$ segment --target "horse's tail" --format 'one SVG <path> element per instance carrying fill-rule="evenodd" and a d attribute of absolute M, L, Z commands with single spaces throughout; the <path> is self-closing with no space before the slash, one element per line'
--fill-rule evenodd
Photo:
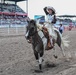
<path fill-rule="evenodd" d="M 61 43 L 64 47 L 68 47 L 69 46 L 69 42 L 71 41 L 67 40 L 69 37 L 68 35 L 67 35 L 63 37 L 61 33 L 60 33 L 58 29 L 54 28 L 54 29 L 58 34 L 61 39 Z"/>
<path fill-rule="evenodd" d="M 59 31 L 59 34 L 61 38 L 61 43 L 64 47 L 68 47 L 69 46 L 69 42 L 71 41 L 67 40 L 69 37 L 68 35 L 64 36 L 62 36 L 62 35 Z"/>
<path fill-rule="evenodd" d="M 60 35 L 61 39 L 61 43 L 62 43 L 64 47 L 68 47 L 69 46 L 69 42 L 71 41 L 67 40 L 69 36 L 67 35 L 63 37 L 61 36 L 63 35 Z"/>

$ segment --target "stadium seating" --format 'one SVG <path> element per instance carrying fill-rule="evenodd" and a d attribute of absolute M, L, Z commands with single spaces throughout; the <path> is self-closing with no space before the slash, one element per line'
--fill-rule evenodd
<path fill-rule="evenodd" d="M 9 24 L 13 25 L 15 24 L 18 25 L 16 24 L 21 25 L 27 24 L 26 23 L 27 14 L 18 6 L 14 4 L 10 4 L 6 3 L 8 4 L 2 3 L 0 3 L 0 25 L 5 25 Z"/>

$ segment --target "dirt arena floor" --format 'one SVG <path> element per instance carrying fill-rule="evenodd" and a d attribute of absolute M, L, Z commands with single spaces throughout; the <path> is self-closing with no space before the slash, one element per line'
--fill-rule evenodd
<path fill-rule="evenodd" d="M 70 43 L 69 46 L 70 47 L 66 48 L 65 49 L 66 58 L 63 57 L 61 52 L 58 46 L 56 46 L 56 53 L 58 57 L 56 60 L 53 56 L 54 53 L 53 50 L 47 51 L 45 51 L 44 57 L 43 68 L 43 72 L 39 73 L 35 71 L 38 70 L 38 66 L 37 65 L 36 67 L 37 63 L 34 56 L 31 44 L 27 43 L 26 39 L 25 38 L 23 33 L 23 35 L 11 36 L 12 35 L 8 36 L 2 36 L 1 34 L 0 39 L 0 75 L 76 75 L 76 32 L 75 30 L 73 31 L 65 31 L 63 35 L 63 36 L 68 35 L 69 35 L 68 41 L 69 39 Z"/>

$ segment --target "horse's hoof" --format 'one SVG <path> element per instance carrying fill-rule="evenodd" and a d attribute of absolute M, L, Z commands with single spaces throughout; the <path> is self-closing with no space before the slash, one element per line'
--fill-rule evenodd
<path fill-rule="evenodd" d="M 29 40 L 26 41 L 29 43 L 31 43 L 31 41 Z"/>
<path fill-rule="evenodd" d="M 57 60 L 58 56 L 54 55 L 53 55 L 55 59 L 56 58 Z"/>
<path fill-rule="evenodd" d="M 42 64 L 39 64 L 39 69 L 42 70 Z"/>
<path fill-rule="evenodd" d="M 40 70 L 35 70 L 36 73 L 42 73 L 44 71 Z"/>

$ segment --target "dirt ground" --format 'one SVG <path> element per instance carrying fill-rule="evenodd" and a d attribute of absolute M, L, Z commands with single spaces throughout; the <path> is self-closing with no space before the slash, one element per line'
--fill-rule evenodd
<path fill-rule="evenodd" d="M 43 68 L 43 72 L 39 73 L 34 70 L 38 70 L 38 66 L 37 65 L 36 67 L 37 63 L 34 56 L 31 44 L 27 43 L 26 39 L 25 39 L 24 35 L 16 36 L 1 36 L 0 39 L 0 75 L 76 75 L 76 31 L 65 31 L 63 35 L 63 36 L 68 35 L 69 35 L 68 41 L 69 39 L 70 41 L 70 43 L 68 48 L 65 48 L 65 50 L 66 58 L 63 57 L 61 52 L 58 46 L 56 46 L 56 50 L 55 54 L 56 53 L 58 57 L 56 60 L 53 56 L 54 52 L 53 54 L 53 50 L 47 51 L 45 51 L 44 57 Z"/>

